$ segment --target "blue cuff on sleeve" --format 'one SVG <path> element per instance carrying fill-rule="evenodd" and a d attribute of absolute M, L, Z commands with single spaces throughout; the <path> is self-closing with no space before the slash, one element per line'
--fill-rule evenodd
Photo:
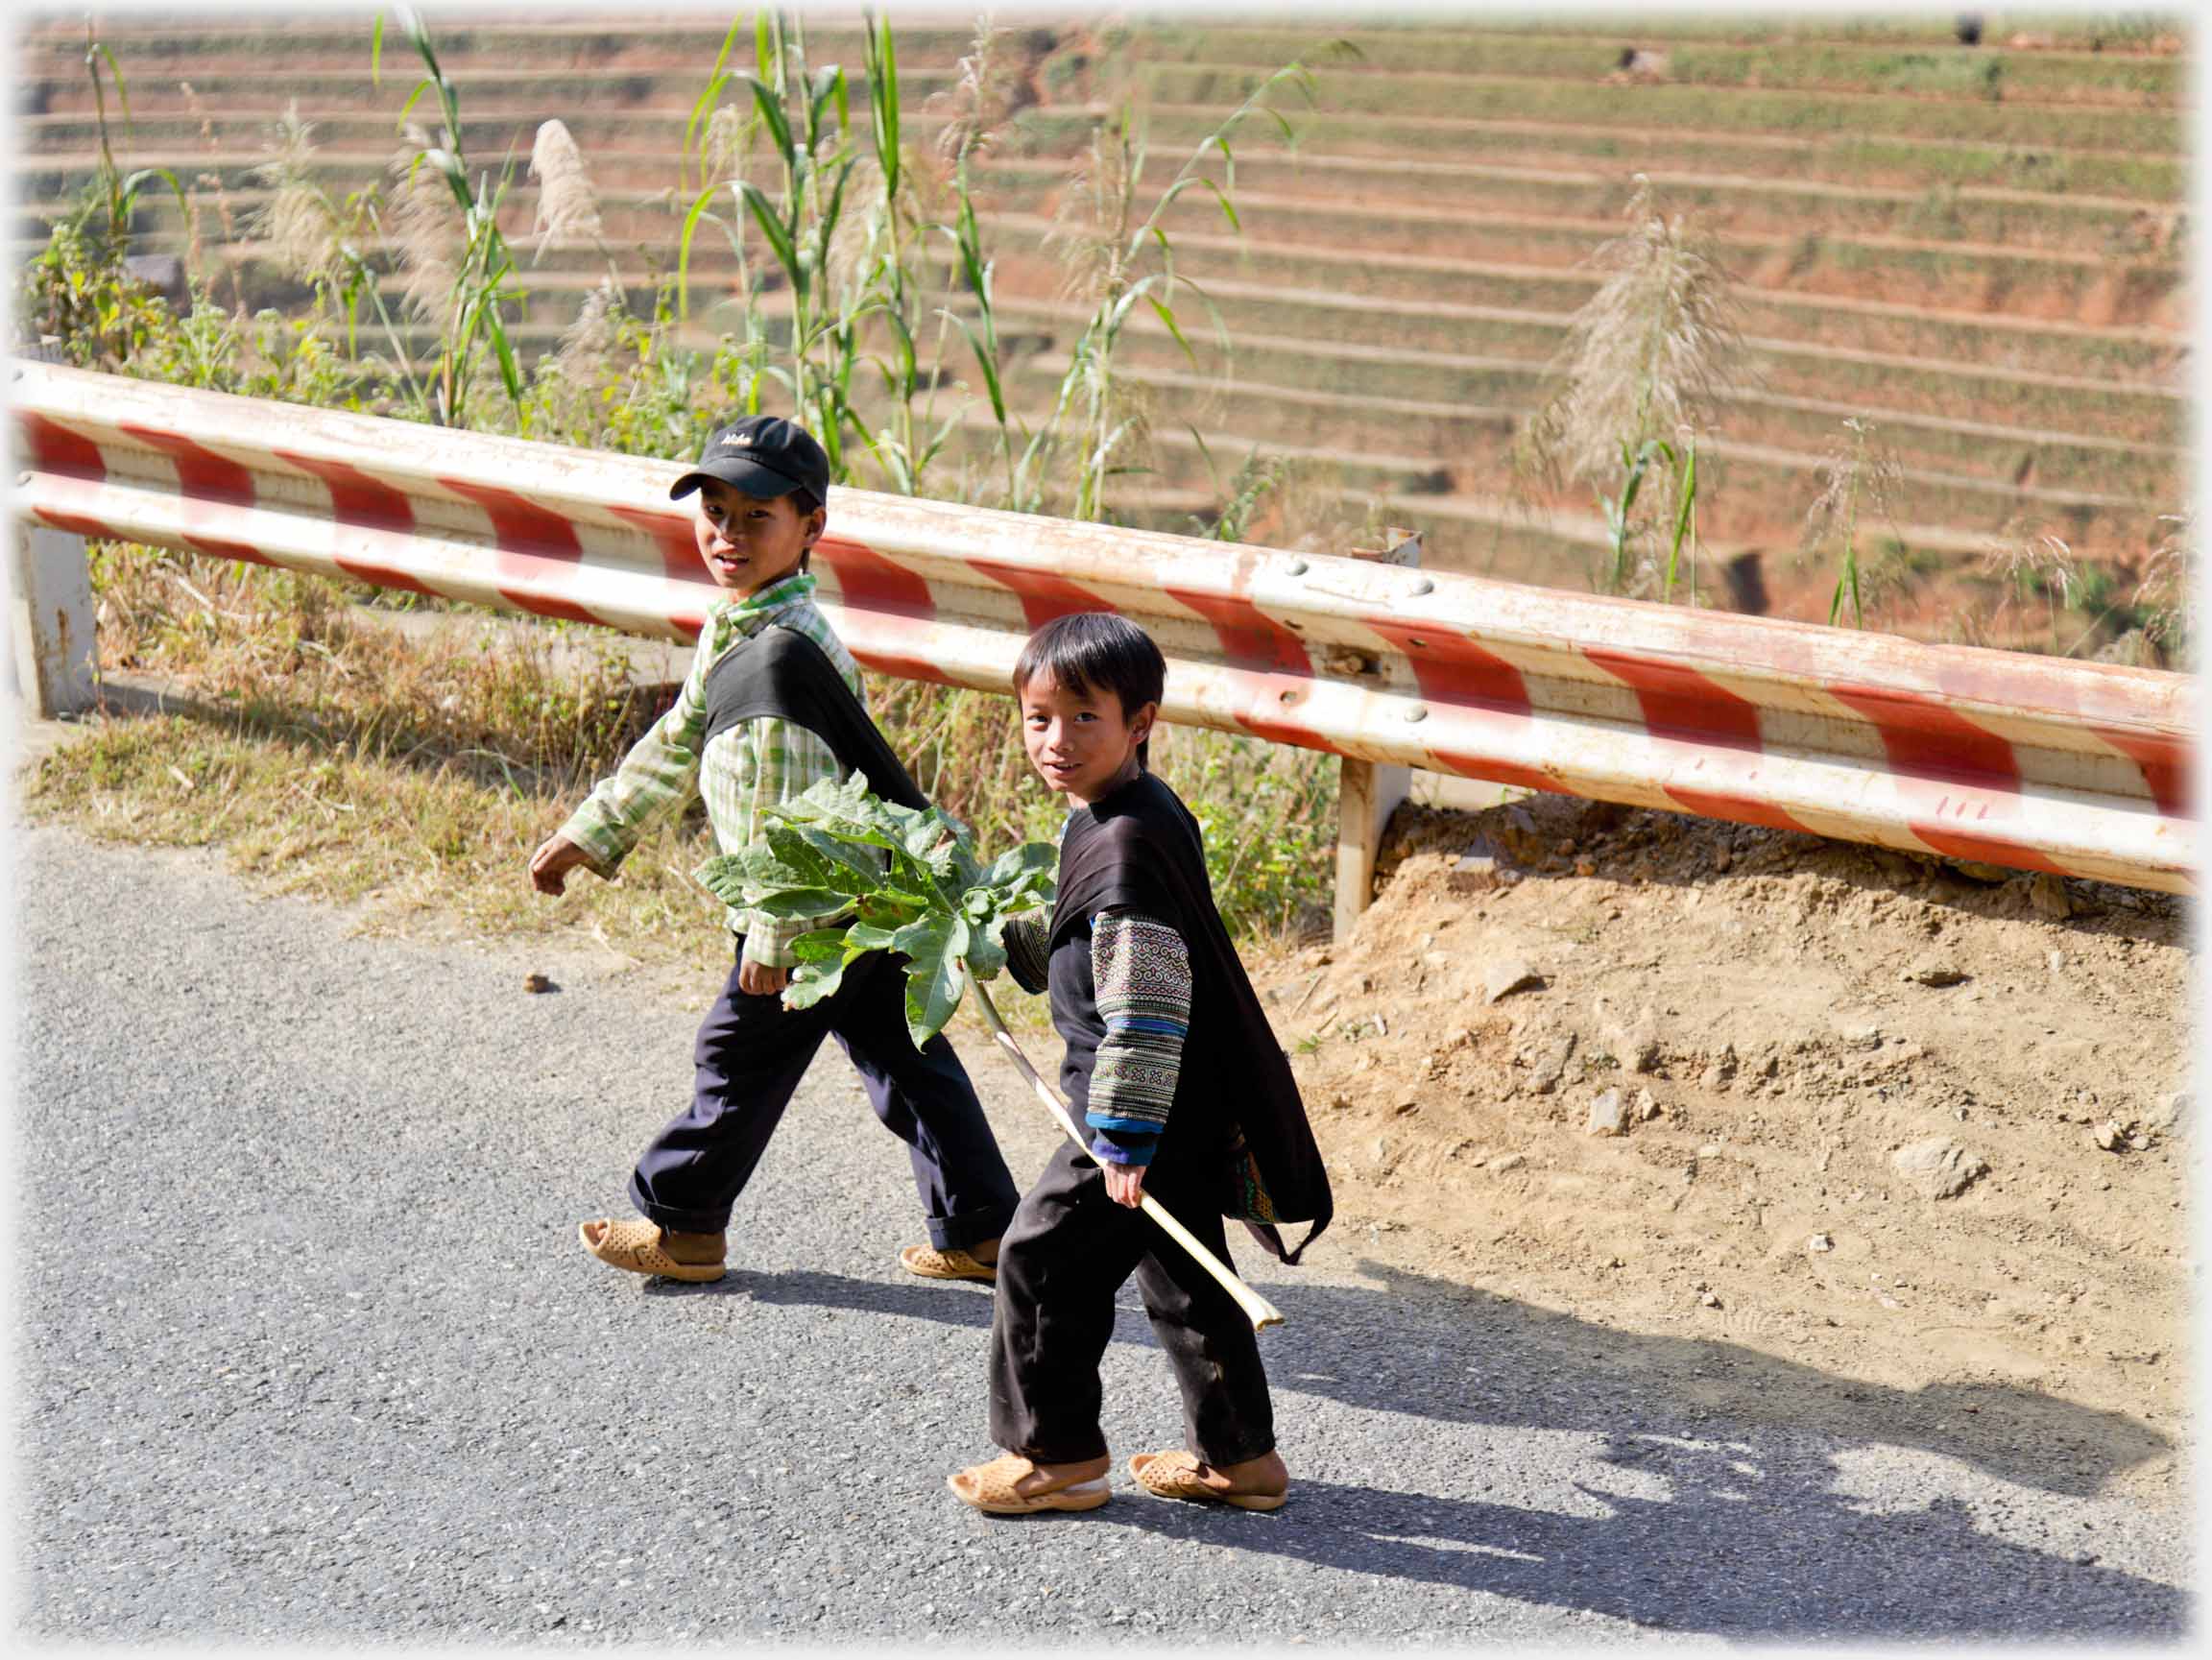
<path fill-rule="evenodd" d="M 1101 1161 L 1117 1165 L 1145 1167 L 1152 1163 L 1160 1137 L 1155 1133 L 1123 1130 L 1112 1131 L 1094 1127 L 1091 1149 Z"/>

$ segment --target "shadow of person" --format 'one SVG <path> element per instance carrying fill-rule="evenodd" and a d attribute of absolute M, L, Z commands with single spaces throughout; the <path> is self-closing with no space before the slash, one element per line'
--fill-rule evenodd
<path fill-rule="evenodd" d="M 1145 1499 L 1110 1507 L 1120 1526 L 1331 1568 L 1614 1617 L 1649 1628 L 1756 1640 L 1962 1640 L 2177 1637 L 2188 1629 L 2191 1599 L 2176 1588 L 2078 1557 L 2070 1561 L 1984 1533 L 1964 1503 L 1944 1497 L 1909 1513 L 1871 1514 L 1834 1490 L 1830 1460 L 1816 1454 L 1683 1444 L 1655 1436 L 1611 1435 L 1600 1457 L 1665 1480 L 1662 1498 L 1580 1490 L 1600 1513 L 1575 1514 L 1320 1480 L 1295 1480 L 1291 1504 L 1268 1517 Z"/>
<path fill-rule="evenodd" d="M 1358 1270 L 1380 1286 L 1340 1286 L 1285 1276 L 1265 1286 L 1286 1319 L 1262 1340 L 1271 1386 L 1368 1410 L 1480 1427 L 1696 1436 L 1764 1428 L 1819 1439 L 1839 1451 L 1878 1444 L 1938 1455 L 2020 1486 L 2075 1497 L 2096 1494 L 2117 1476 L 2174 1452 L 2172 1440 L 2137 1419 L 2023 1387 L 1949 1381 L 1908 1390 L 1850 1378 L 1719 1338 L 1625 1332 L 1449 1282 L 1362 1260 Z M 884 1313 L 989 1330 L 993 1303 L 985 1287 L 860 1280 L 811 1270 L 775 1274 L 738 1270 L 708 1286 L 647 1281 L 645 1295 L 742 1296 L 757 1302 Z M 1114 1340 L 1150 1347 L 1154 1341 L 1131 1288 L 1123 1290 Z"/>
<path fill-rule="evenodd" d="M 2174 1452 L 2174 1442 L 2138 1419 L 2025 1387 L 1942 1381 L 1910 1390 L 1853 1379 L 1719 1337 L 1632 1333 L 1366 1260 L 1358 1269 L 1382 1288 L 1285 1285 L 1268 1288 L 1287 1317 L 1267 1354 L 1271 1383 L 1370 1409 L 1561 1431 L 1607 1431 L 1628 1414 L 1688 1433 L 1716 1425 L 1768 1428 L 1825 1438 L 1839 1447 L 1882 1444 L 1950 1456 L 2014 1484 L 2073 1496 L 2094 1495 L 2116 1477 Z"/>
<path fill-rule="evenodd" d="M 1263 1340 L 1272 1386 L 1369 1411 L 1488 1430 L 1575 1431 L 1594 1438 L 1567 1503 L 1573 1512 L 1343 1481 L 1296 1476 L 1291 1505 L 1268 1517 L 1124 1495 L 1100 1521 L 1366 1575 L 1596 1613 L 1651 1627 L 1753 1639 L 2167 1638 L 2186 1630 L 2191 1599 L 2172 1586 L 2099 1563 L 2079 1532 L 2043 1551 L 1984 1531 L 1970 1505 L 1945 1493 L 1874 1506 L 1844 1489 L 1841 1459 L 1877 1444 L 1950 1456 L 2022 1486 L 2078 1496 L 2171 1444 L 2135 1421 L 2023 1389 L 1958 1384 L 1905 1391 L 1843 1378 L 1719 1340 L 1630 1334 L 1365 1261 L 1370 1287 L 1273 1278 L 1265 1287 L 1287 1318 Z M 821 1272 L 734 1273 L 713 1286 L 648 1282 L 649 1295 L 745 1297 L 760 1303 L 874 1312 L 988 1330 L 993 1301 L 985 1287 L 856 1280 Z M 1125 1291 L 1114 1341 L 1150 1346 L 1149 1326 Z M 1422 1465 L 1436 1466 L 1436 1437 L 1407 1430 Z M 1170 1413 L 1173 1389 L 1163 1375 L 1161 1407 Z"/>

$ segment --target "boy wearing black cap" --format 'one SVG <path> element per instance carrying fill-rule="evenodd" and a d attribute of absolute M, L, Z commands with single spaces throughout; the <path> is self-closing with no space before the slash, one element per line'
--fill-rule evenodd
<path fill-rule="evenodd" d="M 866 714 L 858 667 L 812 601 L 808 557 L 825 529 L 829 463 L 819 444 L 798 424 L 765 415 L 733 421 L 710 436 L 697 467 L 675 482 L 671 498 L 696 494 L 693 531 L 711 579 L 732 597 L 709 611 L 690 673 L 674 705 L 530 861 L 531 879 L 542 893 L 561 894 L 567 872 L 581 866 L 609 880 L 648 826 L 703 794 L 718 853 L 734 853 L 765 834 L 768 807 L 859 768 L 878 794 L 919 807 L 923 799 Z M 932 1243 L 902 1252 L 902 1264 L 924 1277 L 994 1281 L 998 1241 L 1020 1198 L 962 1065 L 942 1035 L 918 1051 L 906 1032 L 902 974 L 886 953 L 869 953 L 848 970 L 839 991 L 807 1010 L 782 1007 L 796 935 L 825 925 L 731 908 L 727 921 L 738 943 L 730 981 L 697 1034 L 694 1102 L 650 1143 L 632 1174 L 631 1198 L 644 1218 L 580 1223 L 585 1248 L 617 1268 L 694 1282 L 722 1277 L 729 1215 L 824 1036 L 834 1036 L 854 1064 L 878 1119 L 907 1144 Z"/>

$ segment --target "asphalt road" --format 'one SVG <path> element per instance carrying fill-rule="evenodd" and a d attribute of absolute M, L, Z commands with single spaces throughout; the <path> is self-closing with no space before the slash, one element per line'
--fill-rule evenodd
<path fill-rule="evenodd" d="M 1348 1228 L 1298 1271 L 1244 1263 L 1289 1318 L 1264 1336 L 1294 1503 L 1270 1517 L 1145 1499 L 1119 1471 L 1114 1503 L 1091 1516 L 987 1520 L 945 1493 L 945 1473 L 988 1454 L 982 1394 L 988 1292 L 905 1278 L 894 1253 L 922 1235 L 904 1161 L 832 1048 L 810 1075 L 742 1209 L 726 1283 L 684 1287 L 619 1275 L 580 1253 L 577 1218 L 626 1212 L 622 1180 L 641 1139 L 686 1097 L 690 1036 L 707 988 L 671 994 L 608 957 L 359 938 L 334 911 L 247 897 L 210 855 L 100 849 L 59 830 L 16 832 L 16 1630 L 44 1640 L 507 1640 L 588 1644 L 686 1636 L 934 1642 L 1431 1643 L 2178 1637 L 2187 1627 L 2191 1523 L 2180 1507 L 2100 1496 L 2127 1437 L 2064 1403 L 1984 1395 L 1968 1440 L 1959 1394 L 1909 1396 L 1837 1381 L 1819 1409 L 1743 1405 L 1808 1394 L 1758 1386 L 1784 1365 L 1712 1342 L 1671 1348 L 1525 1304 L 1375 1268 Z M 1174 1444 L 1174 1386 L 1129 1292 L 1105 1378 L 1117 1454 Z M 1053 1135 L 987 1052 L 970 1051 L 1019 1180 L 1039 1167 Z M 537 967 L 562 989 L 524 993 Z"/>

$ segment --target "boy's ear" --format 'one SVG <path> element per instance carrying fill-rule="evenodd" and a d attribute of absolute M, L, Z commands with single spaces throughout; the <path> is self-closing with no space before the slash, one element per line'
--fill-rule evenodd
<path fill-rule="evenodd" d="M 825 531 L 827 516 L 826 506 L 817 506 L 806 517 L 803 531 L 803 545 L 810 550 Z"/>
<path fill-rule="evenodd" d="M 1158 720 L 1160 706 L 1157 701 L 1142 704 L 1131 720 L 1132 737 L 1139 742 L 1147 741 Z"/>

